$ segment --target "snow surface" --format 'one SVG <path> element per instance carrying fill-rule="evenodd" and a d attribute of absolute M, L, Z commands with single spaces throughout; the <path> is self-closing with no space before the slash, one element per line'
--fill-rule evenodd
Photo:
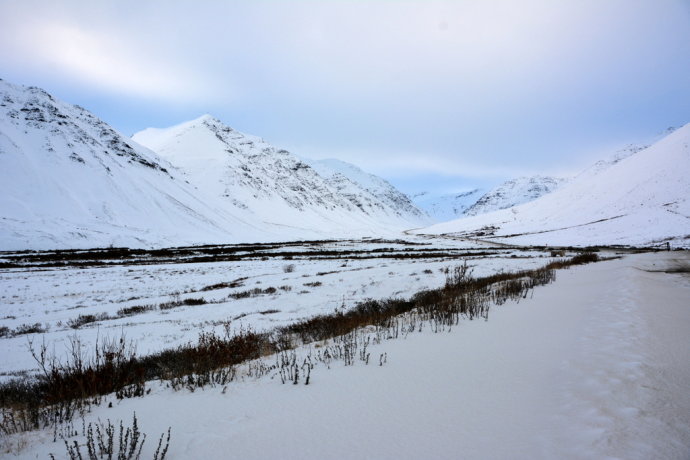
<path fill-rule="evenodd" d="M 426 234 L 452 234 L 468 237 L 479 237 L 513 244 L 564 245 L 645 245 L 666 242 L 685 247 L 690 246 L 690 123 L 650 146 L 616 162 L 608 167 L 580 175 L 561 188 L 534 201 L 509 209 L 435 225 L 417 232 Z"/>
<path fill-rule="evenodd" d="M 556 283 L 536 289 L 529 298 L 493 308 L 488 321 L 464 321 L 450 333 L 415 332 L 403 339 L 386 341 L 371 348 L 371 354 L 387 353 L 387 364 L 315 367 L 309 385 L 283 385 L 275 378 L 252 379 L 192 393 L 153 386 L 152 395 L 104 404 L 86 416 L 86 422 L 105 419 L 130 421 L 135 410 L 143 431 L 149 434 L 143 455 L 149 456 L 155 448 L 154 438 L 172 426 L 172 439 L 168 458 L 211 458 L 360 459 L 453 458 L 486 459 L 523 458 L 528 459 L 652 458 L 685 459 L 690 451 L 690 368 L 686 350 L 690 349 L 690 311 L 686 302 L 690 295 L 690 279 L 686 274 L 668 274 L 662 270 L 690 265 L 687 252 L 631 255 L 621 259 L 559 271 Z M 52 431 L 16 435 L 8 441 L 29 444 L 19 451 L 24 459 L 64 453 L 63 442 L 52 443 Z"/>

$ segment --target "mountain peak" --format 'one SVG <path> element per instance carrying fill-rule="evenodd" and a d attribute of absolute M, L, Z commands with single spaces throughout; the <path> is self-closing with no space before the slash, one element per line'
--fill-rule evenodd
<path fill-rule="evenodd" d="M 217 120 L 214 116 L 208 113 L 206 113 L 197 118 L 197 120 L 202 121 L 210 120 L 215 121 Z"/>
<path fill-rule="evenodd" d="M 186 123 L 191 124 L 214 124 L 214 125 L 218 124 L 223 125 L 223 123 L 217 118 L 212 115 L 207 113 L 208 114 L 204 114 L 197 118 Z"/>
<path fill-rule="evenodd" d="M 196 144 L 198 148 L 193 148 L 190 144 L 186 150 L 190 153 L 198 154 L 200 150 L 208 152 L 210 144 L 226 142 L 228 136 L 240 138 L 245 136 L 227 126 L 217 118 L 209 114 L 205 114 L 193 119 L 165 128 L 147 128 L 133 135 L 132 139 L 142 145 L 162 155 L 168 157 L 170 143 L 182 142 Z"/>

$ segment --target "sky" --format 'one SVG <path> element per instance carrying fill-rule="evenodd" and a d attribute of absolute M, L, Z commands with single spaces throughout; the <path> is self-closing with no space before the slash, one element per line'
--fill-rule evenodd
<path fill-rule="evenodd" d="M 147 127 L 166 127 L 210 113 L 235 129 L 260 136 L 277 146 L 310 158 L 339 158 L 385 178 L 404 191 L 454 192 L 495 184 L 505 179 L 532 174 L 572 175 L 629 143 L 644 142 L 668 127 L 690 123 L 690 0 L 611 0 L 305 1 L 174 1 L 70 1 L 0 0 L 0 78 L 19 84 L 40 86 L 62 100 L 83 106 L 128 136 Z"/>

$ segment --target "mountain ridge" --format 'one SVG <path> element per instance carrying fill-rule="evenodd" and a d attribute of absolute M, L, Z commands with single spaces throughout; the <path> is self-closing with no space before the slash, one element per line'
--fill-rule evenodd
<path fill-rule="evenodd" d="M 242 133 L 227 126 L 212 116 L 205 116 L 167 128 L 148 128 L 134 135 L 133 139 L 157 152 L 186 174 L 191 182 L 211 196 L 221 199 L 241 212 L 248 212 L 269 225 L 291 225 L 296 220 L 303 222 L 312 221 L 317 228 L 334 229 L 349 225 L 361 228 L 380 229 L 385 226 L 403 229 L 424 223 L 425 215 L 411 204 L 407 198 L 382 179 L 364 172 L 355 166 L 342 162 L 335 168 L 322 160 L 308 160 L 276 147 L 259 137 Z M 373 191 L 362 185 L 362 181 L 377 185 Z M 213 167 L 209 169 L 208 162 L 213 162 Z"/>

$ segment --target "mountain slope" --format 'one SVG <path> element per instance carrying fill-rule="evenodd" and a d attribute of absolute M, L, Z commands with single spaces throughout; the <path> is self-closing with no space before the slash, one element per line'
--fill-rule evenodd
<path fill-rule="evenodd" d="M 649 147 L 620 160 L 593 174 L 580 175 L 561 188 L 534 201 L 513 208 L 436 225 L 419 231 L 428 234 L 454 234 L 479 237 L 520 244 L 583 245 L 606 244 L 645 245 L 669 241 L 675 245 L 690 246 L 690 123 Z"/>
<path fill-rule="evenodd" d="M 164 129 L 149 128 L 134 135 L 133 139 L 157 152 L 185 173 L 188 180 L 209 196 L 216 200 L 219 206 L 261 222 L 268 227 L 278 229 L 289 234 L 316 236 L 321 235 L 361 235 L 402 229 L 417 225 L 422 221 L 424 215 L 410 204 L 406 209 L 403 202 L 394 207 L 395 195 L 386 201 L 376 194 L 384 185 L 379 183 L 379 189 L 368 191 L 339 171 L 324 177 L 305 161 L 283 149 L 278 149 L 260 138 L 236 131 L 209 115 L 205 115 L 197 119 Z M 377 182 L 372 175 L 368 179 L 372 184 Z M 362 181 L 368 176 L 360 170 Z M 320 164 L 318 169 L 325 170 L 326 166 Z"/>
<path fill-rule="evenodd" d="M 262 239 L 268 238 L 261 231 L 230 215 L 213 209 L 196 197 L 196 191 L 185 182 L 176 171 L 152 152 L 123 136 L 83 108 L 58 101 L 43 90 L 11 84 L 0 79 L 0 250 L 25 249 L 80 248 L 112 245 L 153 246 L 244 240 L 255 235 Z"/>

